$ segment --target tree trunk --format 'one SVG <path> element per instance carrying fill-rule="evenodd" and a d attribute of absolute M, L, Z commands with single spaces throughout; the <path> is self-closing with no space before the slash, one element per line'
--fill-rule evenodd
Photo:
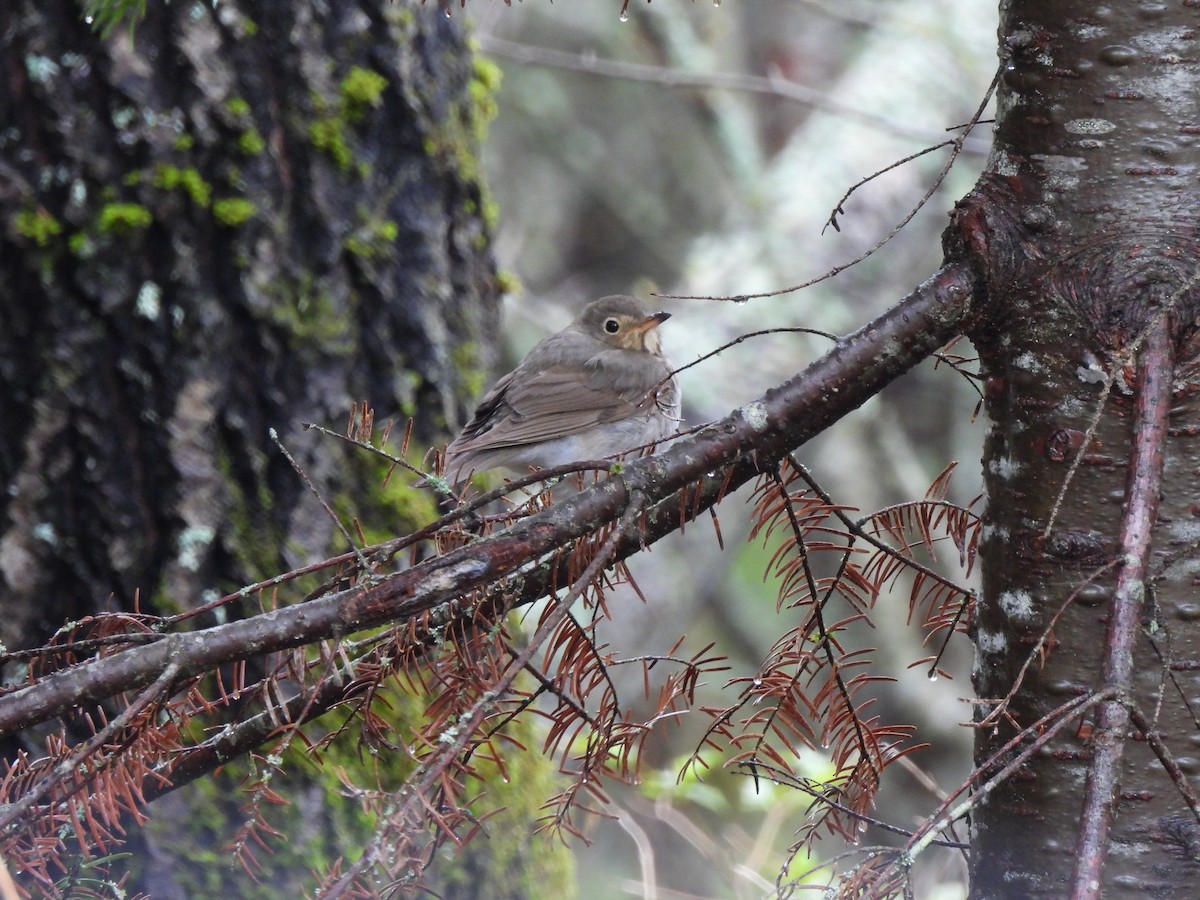
<path fill-rule="evenodd" d="M 491 252 L 487 204 L 474 155 L 491 108 L 489 70 L 472 59 L 460 28 L 433 8 L 415 11 L 396 3 L 149 3 L 146 20 L 103 39 L 83 22 L 78 2 L 0 3 L 0 360 L 0 580 L 0 637 L 9 649 L 40 644 L 66 623 L 112 608 L 174 614 L 253 582 L 348 548 L 268 433 L 273 429 L 346 523 L 355 515 L 371 533 L 397 533 L 435 517 L 432 499 L 381 487 L 385 465 L 333 439 L 301 431 L 305 420 L 342 430 L 353 401 L 366 401 L 385 417 L 415 416 L 414 457 L 447 437 L 493 363 L 499 289 Z M 277 825 L 289 834 L 257 886 L 215 856 L 241 824 L 237 767 L 160 803 L 151 829 L 133 834 L 133 882 L 155 896 L 275 896 L 301 891 L 313 867 L 360 848 L 372 824 L 336 781 L 291 770 L 285 779 L 299 800 Z M 491 841 L 464 858 L 468 870 L 495 866 L 491 883 L 501 896 L 521 896 L 528 865 L 544 875 L 563 853 Z M 540 797 L 508 798 L 513 835 L 526 834 Z M 538 759 L 525 779 L 545 779 L 550 766 Z M 7 749 L 46 750 L 13 737 Z"/>
<path fill-rule="evenodd" d="M 468 86 L 480 77 L 455 26 L 433 10 L 418 15 L 398 4 L 150 4 L 146 21 L 101 40 L 82 20 L 76 2 L 25 3 L 0 8 L 5 90 L 0 96 L 0 223 L 0 483 L 0 636 L 8 647 L 39 643 L 65 622 L 113 607 L 172 613 L 329 552 L 331 524 L 267 434 L 273 427 L 327 497 L 361 496 L 381 471 L 327 438 L 300 434 L 304 420 L 341 429 L 353 400 L 368 401 L 383 417 L 416 414 L 421 449 L 444 437 L 491 363 L 498 294 L 473 147 L 487 112 Z M 366 518 L 380 529 L 431 511 L 391 508 L 382 499 Z M 369 512 L 338 500 L 343 513 Z"/>
<path fill-rule="evenodd" d="M 1121 568 L 1137 564 L 1123 550 L 1126 508 L 1146 463 L 1130 467 L 1138 401 L 1157 372 L 1136 370 L 1134 354 L 1155 319 L 1168 326 L 1178 357 L 1174 397 L 1180 401 L 1195 391 L 1197 125 L 1200 121 L 1195 11 L 1186 4 L 1114 4 L 1016 1 L 1002 4 L 1003 69 L 994 155 L 977 189 L 959 205 L 949 237 L 951 252 L 974 260 L 988 311 L 971 335 L 981 354 L 991 428 L 983 456 L 989 503 L 981 552 L 985 596 L 977 617 L 975 684 L 981 721 L 1018 682 L 1019 690 L 997 723 L 977 731 L 976 762 L 994 772 L 1012 756 L 992 757 L 1016 732 L 1057 711 L 1064 703 L 1116 680 L 1105 659 Z M 980 803 L 972 817 L 972 895 L 976 897 L 1064 897 L 1075 870 L 1085 771 L 1106 740 L 1125 747 L 1108 860 L 1100 890 L 1183 896 L 1194 890 L 1194 841 L 1181 839 L 1197 828 L 1182 799 L 1141 734 L 1124 725 L 1110 735 L 1094 709 L 1056 733 L 1043 749 Z M 1173 410 L 1159 510 L 1153 541 L 1140 639 L 1133 650 L 1131 700 L 1176 753 L 1184 772 L 1194 776 L 1196 720 L 1187 703 L 1195 684 L 1195 564 L 1167 565 L 1173 554 L 1195 542 L 1195 412 L 1186 403 Z M 1116 369 L 1111 391 L 1106 391 L 1105 373 Z"/>

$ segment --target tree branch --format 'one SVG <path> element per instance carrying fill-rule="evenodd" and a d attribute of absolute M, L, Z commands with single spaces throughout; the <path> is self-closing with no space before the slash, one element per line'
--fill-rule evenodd
<path fill-rule="evenodd" d="M 1087 777 L 1072 883 L 1072 900 L 1094 900 L 1102 895 L 1101 882 L 1113 812 L 1120 781 L 1120 769 L 1131 720 L 1126 702 L 1133 688 L 1133 652 L 1139 633 L 1140 618 L 1144 603 L 1152 535 L 1158 511 L 1168 417 L 1170 411 L 1174 358 L 1169 316 L 1159 315 L 1151 321 L 1138 366 L 1138 387 L 1132 452 L 1128 465 L 1128 491 L 1120 535 L 1120 558 L 1123 564 L 1118 573 L 1102 668 L 1102 686 L 1114 688 L 1118 696 L 1099 707 L 1093 741 L 1094 751 Z"/>
<path fill-rule="evenodd" d="M 673 530 L 854 409 L 963 329 L 975 281 L 967 266 L 950 263 L 888 311 L 847 338 L 797 376 L 655 456 L 616 465 L 609 479 L 502 531 L 372 583 L 197 632 L 167 635 L 157 643 L 89 661 L 0 697 L 0 736 L 55 717 L 77 706 L 89 704 L 151 683 L 175 660 L 181 678 L 196 676 L 226 662 L 281 650 L 428 613 L 441 622 L 472 612 L 477 604 L 498 602 L 497 588 L 524 601 L 545 594 L 559 574 L 552 555 L 580 537 L 617 520 L 633 493 L 645 496 L 648 507 L 644 531 L 622 537 L 613 559 L 622 559 Z"/>

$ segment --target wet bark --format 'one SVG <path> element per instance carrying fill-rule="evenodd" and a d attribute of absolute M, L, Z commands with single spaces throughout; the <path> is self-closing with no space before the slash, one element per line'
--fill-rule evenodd
<path fill-rule="evenodd" d="M 952 257 L 973 259 L 986 315 L 971 335 L 982 357 L 991 430 L 983 453 L 989 505 L 982 557 L 985 595 L 976 623 L 978 720 L 1014 686 L 1030 653 L 1038 654 L 1000 724 L 978 731 L 975 760 L 982 765 L 1015 731 L 1097 686 L 1118 570 L 1121 523 L 1128 481 L 1135 399 L 1142 386 L 1133 363 L 1136 344 L 1155 315 L 1165 315 L 1177 360 L 1160 507 L 1154 528 L 1142 634 L 1134 649 L 1132 702 L 1142 707 L 1189 774 L 1196 773 L 1195 719 L 1187 704 L 1197 685 L 1195 563 L 1168 564 L 1196 540 L 1197 414 L 1190 400 L 1196 390 L 1197 177 L 1200 173 L 1197 15 L 1188 4 L 1117 4 L 1010 2 L 1002 7 L 1003 73 L 994 153 L 980 186 L 958 206 L 948 240 Z M 1072 876 L 1085 772 L 1093 754 L 1092 721 L 1066 728 L 1014 778 L 987 797 L 971 817 L 973 897 L 1064 897 Z M 1194 875 L 1195 862 L 1167 832 L 1186 808 L 1141 734 L 1129 731 L 1103 888 L 1131 887 L 1149 895 L 1182 896 Z M 1099 407 L 1094 436 L 1086 438 Z"/>

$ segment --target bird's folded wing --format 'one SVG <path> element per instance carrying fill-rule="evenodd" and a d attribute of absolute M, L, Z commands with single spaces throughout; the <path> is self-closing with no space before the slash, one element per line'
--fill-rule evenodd
<path fill-rule="evenodd" d="M 596 425 L 621 420 L 639 413 L 640 395 L 603 386 L 592 372 L 582 378 L 579 369 L 552 367 L 536 372 L 524 372 L 520 378 L 505 378 L 481 402 L 475 418 L 465 431 L 470 437 L 459 447 L 463 451 L 522 445 L 571 436 Z"/>

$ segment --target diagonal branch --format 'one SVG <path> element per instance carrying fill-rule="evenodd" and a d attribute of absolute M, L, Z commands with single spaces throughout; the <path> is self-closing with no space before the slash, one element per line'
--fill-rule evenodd
<path fill-rule="evenodd" d="M 173 660 L 179 666 L 179 678 L 189 678 L 231 661 L 286 649 L 425 614 L 445 621 L 472 613 L 477 604 L 497 602 L 496 586 L 527 600 L 546 595 L 559 571 L 553 555 L 579 538 L 618 520 L 632 495 L 643 494 L 648 505 L 645 529 L 620 539 L 613 560 L 624 559 L 698 514 L 870 398 L 882 387 L 920 362 L 964 328 L 975 280 L 967 267 L 952 263 L 938 272 L 887 312 L 848 337 L 798 375 L 660 454 L 624 464 L 605 481 L 491 536 L 450 551 L 378 581 L 197 632 L 168 635 L 155 644 L 89 661 L 0 697 L 0 736 L 58 716 L 75 706 L 86 705 L 152 683 Z M 678 502 L 686 490 L 688 503 Z"/>

